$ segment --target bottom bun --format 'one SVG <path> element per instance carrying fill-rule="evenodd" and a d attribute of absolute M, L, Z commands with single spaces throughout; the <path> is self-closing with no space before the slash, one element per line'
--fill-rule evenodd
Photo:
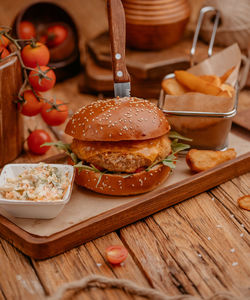
<path fill-rule="evenodd" d="M 169 175 L 170 171 L 170 168 L 160 163 L 151 169 L 152 170 L 139 172 L 127 177 L 117 174 L 103 174 L 88 170 L 76 171 L 75 178 L 75 182 L 79 185 L 98 193 L 110 195 L 118 195 L 123 196 L 139 194 L 147 192 L 152 190 L 162 183 Z M 100 180 L 99 179 L 100 176 L 102 176 Z"/>

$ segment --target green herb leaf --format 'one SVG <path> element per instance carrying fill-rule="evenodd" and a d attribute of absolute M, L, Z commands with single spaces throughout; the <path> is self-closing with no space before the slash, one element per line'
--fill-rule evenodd
<path fill-rule="evenodd" d="M 76 154 L 72 152 L 70 155 L 71 159 L 73 160 L 74 164 L 77 164 L 78 163 L 78 159 Z"/>
<path fill-rule="evenodd" d="M 56 141 L 58 142 L 48 142 L 41 145 L 40 147 L 47 146 L 54 146 L 61 150 L 65 151 L 67 154 L 71 156 L 72 151 L 69 144 L 66 144 L 61 141 Z"/>
<path fill-rule="evenodd" d="M 175 165 L 173 161 L 165 160 L 163 160 L 162 162 L 166 167 L 167 165 L 170 169 L 174 169 L 175 167 Z"/>
<path fill-rule="evenodd" d="M 92 164 L 91 165 L 91 166 L 96 173 L 104 173 L 102 172 L 98 169 Z"/>
<path fill-rule="evenodd" d="M 161 161 L 153 163 L 153 164 L 146 169 L 147 172 L 151 170 L 154 166 L 161 163 L 165 165 L 166 166 L 171 167 L 169 168 L 173 169 L 175 168 L 175 164 L 174 163 L 176 160 L 176 156 L 173 154 L 171 154 L 169 155 Z"/>
<path fill-rule="evenodd" d="M 179 152 L 190 148 L 190 145 L 185 144 L 181 143 L 178 142 L 178 139 L 176 139 L 171 143 L 172 153 L 174 154 Z"/>
<path fill-rule="evenodd" d="M 84 169 L 85 170 L 94 171 L 94 170 L 91 166 L 85 165 L 84 166 L 82 161 L 81 161 L 74 165 L 74 168 L 76 168 L 80 171 Z"/>
<path fill-rule="evenodd" d="M 187 141 L 192 141 L 192 139 L 188 138 L 183 136 L 177 132 L 173 131 L 170 131 L 168 135 L 169 138 L 178 139 L 184 140 Z"/>
<path fill-rule="evenodd" d="M 125 178 L 128 178 L 134 175 L 135 173 L 131 174 L 127 174 L 121 177 Z"/>
<path fill-rule="evenodd" d="M 99 170 L 100 174 L 96 185 L 96 188 L 99 184 L 102 178 L 102 176 L 108 171 L 100 172 Z"/>

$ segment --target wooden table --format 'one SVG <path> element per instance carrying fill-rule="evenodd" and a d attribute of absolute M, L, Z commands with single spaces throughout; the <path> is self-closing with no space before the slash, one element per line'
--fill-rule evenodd
<path fill-rule="evenodd" d="M 250 192 L 250 172 L 229 181 L 173 207 L 164 210 L 149 217 L 50 259 L 40 261 L 32 259 L 24 255 L 4 240 L 0 238 L 0 299 L 42 299 L 53 292 L 63 283 L 72 281 L 91 274 L 99 274 L 114 278 L 124 278 L 129 279 L 143 287 L 152 287 L 170 295 L 188 294 L 207 297 L 218 291 L 229 291 L 236 295 L 236 299 L 244 299 L 243 295 L 250 297 L 250 282 L 249 219 L 250 213 L 237 207 L 237 199 L 241 196 Z M 52 94 L 69 103 L 72 110 L 95 99 L 95 97 L 78 93 L 78 83 L 82 80 L 80 76 L 56 86 Z M 128 294 L 121 290 L 113 289 L 104 290 L 92 288 L 76 295 L 73 299 L 128 299 L 139 298 Z M 114 244 L 123 244 L 129 251 L 129 256 L 123 266 L 111 266 L 105 259 L 105 247 Z M 44 124 L 40 117 L 34 117 L 26 120 L 26 128 L 44 128 L 49 131 L 54 140 L 61 138 L 63 127 L 53 131 Z M 56 149 L 51 149 L 43 156 L 35 156 L 26 151 L 16 161 L 35 162 L 57 153 Z"/>

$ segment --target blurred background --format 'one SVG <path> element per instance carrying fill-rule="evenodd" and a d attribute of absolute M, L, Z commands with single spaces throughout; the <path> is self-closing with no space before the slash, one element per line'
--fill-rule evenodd
<path fill-rule="evenodd" d="M 132 95 L 149 99 L 158 99 L 160 91 L 162 78 L 167 74 L 177 69 L 187 69 L 189 65 L 189 56 L 192 40 L 200 9 L 204 5 L 212 5 L 219 9 L 222 14 L 217 32 L 214 50 L 214 54 L 237 41 L 247 61 L 250 54 L 250 0 L 244 0 L 238 1 L 235 7 L 235 0 L 123 0 L 127 21 L 127 41 L 129 46 L 126 52 L 127 67 L 132 79 Z M 113 88 L 110 53 L 109 47 L 108 24 L 105 0 L 53 0 L 46 2 L 59 5 L 71 19 L 74 24 L 68 23 L 72 30 L 75 25 L 77 39 L 74 47 L 78 49 L 78 58 L 73 58 L 73 67 L 67 69 L 68 57 L 50 63 L 59 66 L 57 77 L 57 83 L 52 93 L 59 99 L 69 104 L 70 112 L 98 98 L 113 97 Z M 0 24 L 14 27 L 18 26 L 19 22 L 26 19 L 35 23 L 37 28 L 41 23 L 60 21 L 60 14 L 48 5 L 33 11 L 30 7 L 38 3 L 38 1 L 28 0 L 0 0 Z M 197 44 L 196 61 L 201 61 L 207 57 L 207 50 L 215 15 L 209 14 L 204 20 L 201 32 L 201 41 Z M 250 110 L 250 79 L 246 72 L 244 88 L 240 95 L 239 111 Z M 59 127 L 54 129 L 58 138 L 62 138 L 63 127 Z M 62 20 L 68 22 L 63 15 Z"/>

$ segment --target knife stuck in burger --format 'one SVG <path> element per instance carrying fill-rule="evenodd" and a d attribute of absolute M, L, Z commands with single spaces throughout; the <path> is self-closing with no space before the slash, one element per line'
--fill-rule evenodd
<path fill-rule="evenodd" d="M 108 10 L 114 83 L 115 98 L 106 100 L 99 100 L 82 108 L 72 116 L 65 129 L 65 133 L 73 137 L 72 145 L 66 145 L 60 142 L 51 143 L 64 150 L 70 157 L 70 162 L 76 169 L 75 181 L 79 185 L 99 193 L 111 195 L 133 195 L 147 192 L 152 190 L 162 183 L 169 175 L 171 170 L 175 167 L 177 153 L 190 147 L 177 141 L 184 138 L 175 133 L 170 133 L 170 126 L 163 112 L 155 105 L 149 101 L 134 97 L 130 97 L 130 79 L 125 62 L 125 16 L 121 0 L 108 0 Z M 174 138 L 173 143 L 169 138 Z"/>

